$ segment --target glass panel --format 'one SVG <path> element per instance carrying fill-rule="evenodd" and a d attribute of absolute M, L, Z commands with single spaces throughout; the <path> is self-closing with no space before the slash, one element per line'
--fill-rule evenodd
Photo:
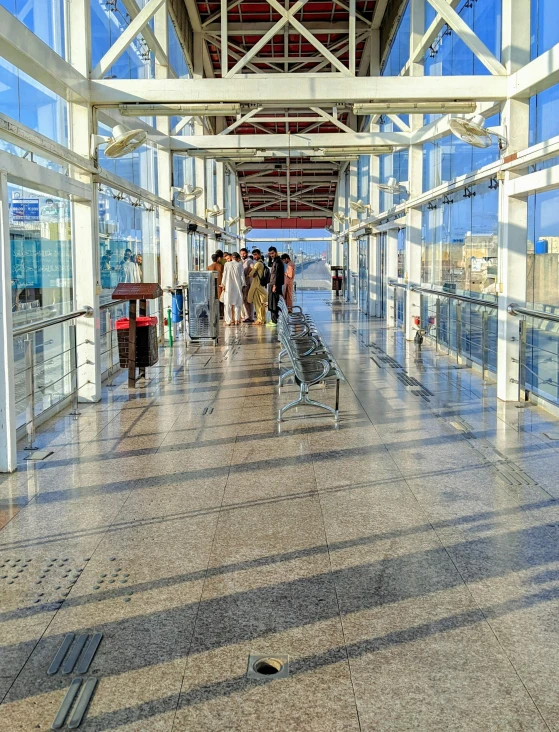
<path fill-rule="evenodd" d="M 363 237 L 358 240 L 359 260 L 359 306 L 362 312 L 368 313 L 369 288 L 368 249 L 368 237 Z"/>
<path fill-rule="evenodd" d="M 0 0 L 0 6 L 5 8 L 46 44 L 64 58 L 65 52 L 64 5 L 64 0 Z"/>
<path fill-rule="evenodd" d="M 113 44 L 130 22 L 130 18 L 120 2 L 107 2 L 107 0 L 91 0 L 92 69 L 94 68 Z M 112 67 L 107 72 L 104 78 L 133 78 L 138 79 L 155 77 L 155 61 L 154 57 L 142 36 L 138 35 Z M 142 8 L 146 1 L 142 0 L 138 3 Z"/>
<path fill-rule="evenodd" d="M 8 184 L 10 237 L 12 268 L 12 304 L 14 327 L 25 323 L 53 317 L 73 310 L 73 281 L 70 206 L 68 200 L 51 196 L 24 187 Z"/>
<path fill-rule="evenodd" d="M 547 51 L 559 42 L 559 25 L 556 21 L 557 15 L 557 4 L 556 0 L 531 0 L 531 57 L 533 59 Z"/>
<path fill-rule="evenodd" d="M 145 144 L 125 156 L 118 158 L 109 158 L 104 155 L 105 145 L 98 148 L 98 160 L 101 167 L 130 182 L 154 194 L 158 194 L 157 151 L 155 147 Z M 112 136 L 112 128 L 99 124 L 99 134 L 106 136 Z"/>
<path fill-rule="evenodd" d="M 54 141 L 66 146 L 68 145 L 68 106 L 66 101 L 15 67 L 0 56 L 0 111 Z"/>
<path fill-rule="evenodd" d="M 398 267 L 398 278 L 404 278 L 406 269 L 405 256 L 405 248 L 406 228 L 398 229 L 397 255 Z"/>
<path fill-rule="evenodd" d="M 134 205 L 119 192 L 103 187 L 99 193 L 99 250 L 101 302 L 108 302 L 117 283 L 122 282 L 159 281 L 159 254 L 155 211 L 148 205 L 137 201 Z"/>
<path fill-rule="evenodd" d="M 50 326 L 27 337 L 14 337 L 15 386 L 16 412 L 16 427 L 18 428 L 26 423 L 26 411 L 31 383 L 25 365 L 26 338 L 30 341 L 30 347 L 34 355 L 34 367 L 33 378 L 34 382 L 35 416 L 58 403 L 72 392 L 72 372 L 70 324 L 66 323 Z"/>
<path fill-rule="evenodd" d="M 491 73 L 468 48 L 465 44 L 449 26 L 445 25 L 431 45 L 425 56 L 425 75 L 486 75 Z M 501 53 L 502 0 L 461 0 L 456 9 L 459 15 L 483 42 L 492 53 L 500 60 Z M 434 19 L 435 11 L 426 2 L 426 30 Z"/>
<path fill-rule="evenodd" d="M 382 70 L 382 75 L 389 76 L 398 76 L 409 58 L 410 28 L 410 7 L 408 2 L 400 23 L 399 27 L 394 37 L 390 51 Z"/>
<path fill-rule="evenodd" d="M 190 74 L 182 46 L 180 42 L 172 20 L 169 16 L 168 20 L 169 42 L 169 59 L 172 67 L 178 78 L 189 78 Z"/>

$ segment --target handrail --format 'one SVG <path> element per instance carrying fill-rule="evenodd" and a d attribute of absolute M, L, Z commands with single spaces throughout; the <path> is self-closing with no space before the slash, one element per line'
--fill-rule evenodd
<path fill-rule="evenodd" d="M 482 299 L 446 292 L 418 286 L 411 286 L 411 291 L 445 297 L 487 307 L 494 309 L 498 308 L 497 303 L 481 300 Z"/>
<path fill-rule="evenodd" d="M 104 310 L 117 305 L 126 304 L 130 301 L 127 300 L 112 300 L 107 302 L 100 305 L 100 310 Z"/>
<path fill-rule="evenodd" d="M 18 337 L 39 331 L 52 326 L 83 316 L 92 315 L 93 309 L 89 307 L 85 307 L 81 309 L 64 315 L 36 322 L 13 329 L 13 337 Z"/>
<path fill-rule="evenodd" d="M 388 280 L 388 285 L 392 287 L 397 288 L 407 289 L 407 285 L 398 282 L 393 280 Z"/>
<path fill-rule="evenodd" d="M 554 322 L 559 322 L 559 315 L 552 314 L 534 310 L 522 307 L 513 303 L 508 305 L 507 310 L 510 315 L 524 315 L 529 317 L 533 317 Z"/>

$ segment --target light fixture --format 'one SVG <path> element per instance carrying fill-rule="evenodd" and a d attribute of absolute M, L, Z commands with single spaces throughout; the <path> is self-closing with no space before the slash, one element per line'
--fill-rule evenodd
<path fill-rule="evenodd" d="M 119 106 L 120 114 L 124 116 L 140 117 L 145 116 L 216 116 L 231 116 L 241 112 L 241 104 L 217 103 L 167 104 L 157 104 L 139 103 L 137 104 L 123 104 Z"/>
<path fill-rule="evenodd" d="M 407 183 L 399 183 L 395 177 L 389 177 L 386 184 L 378 184 L 379 190 L 390 194 L 397 195 L 403 192 L 407 192 Z"/>
<path fill-rule="evenodd" d="M 334 212 L 333 216 L 338 222 L 342 223 L 342 224 L 347 222 L 348 218 L 344 213 L 340 212 Z"/>
<path fill-rule="evenodd" d="M 429 102 L 377 102 L 353 104 L 353 113 L 356 115 L 395 114 L 449 114 L 472 113 L 476 111 L 476 101 L 431 101 Z"/>
<path fill-rule="evenodd" d="M 174 191 L 178 191 L 176 199 L 181 202 L 187 202 L 199 198 L 203 193 L 204 188 L 200 187 L 195 187 L 190 184 L 186 184 L 183 188 L 173 186 L 171 190 Z"/>
<path fill-rule="evenodd" d="M 358 213 L 369 213 L 373 210 L 370 204 L 364 204 L 360 198 L 358 201 L 350 201 L 350 208 Z"/>
<path fill-rule="evenodd" d="M 387 154 L 394 152 L 394 146 L 388 145 L 369 145 L 371 146 L 361 145 L 353 147 L 337 147 L 323 148 L 321 152 L 323 157 L 327 157 L 331 155 L 360 155 Z"/>
<path fill-rule="evenodd" d="M 212 208 L 208 209 L 206 209 L 206 217 L 215 217 L 223 215 L 225 213 L 225 209 L 220 209 L 218 205 L 216 203 Z"/>
<path fill-rule="evenodd" d="M 127 130 L 123 125 L 118 125 L 113 128 L 113 134 L 111 137 L 96 135 L 91 135 L 91 156 L 95 158 L 97 149 L 99 146 L 106 143 L 105 156 L 109 158 L 119 158 L 133 151 L 145 143 L 147 136 L 147 132 L 139 129 L 131 130 Z"/>
<path fill-rule="evenodd" d="M 253 227 L 249 225 L 250 226 L 246 226 L 241 229 L 241 234 L 244 235 L 245 235 L 251 231 L 252 231 Z"/>
<path fill-rule="evenodd" d="M 495 130 L 484 127 L 485 120 L 480 114 L 469 120 L 461 118 L 455 118 L 451 119 L 449 124 L 452 134 L 462 141 L 477 148 L 489 148 L 493 143 L 494 136 L 497 140 L 501 151 L 508 146 L 508 139 Z"/>
<path fill-rule="evenodd" d="M 234 226 L 236 223 L 240 221 L 240 215 L 239 215 L 235 217 L 227 220 L 226 223 L 227 226 L 230 227 Z"/>

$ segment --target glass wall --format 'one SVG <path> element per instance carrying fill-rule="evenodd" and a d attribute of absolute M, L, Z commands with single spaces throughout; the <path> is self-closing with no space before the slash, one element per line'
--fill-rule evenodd
<path fill-rule="evenodd" d="M 10 184 L 8 188 L 9 218 L 12 267 L 12 307 L 15 327 L 31 321 L 53 317 L 73 310 L 73 288 L 72 233 L 69 201 L 27 188 Z"/>
<path fill-rule="evenodd" d="M 5 8 L 46 44 L 65 59 L 65 27 L 64 0 L 0 0 L 0 6 Z"/>
<path fill-rule="evenodd" d="M 422 295 L 422 326 L 437 343 L 461 354 L 475 362 L 485 363 L 490 370 L 496 370 L 497 346 L 497 312 L 494 308 L 483 305 L 483 301 L 496 304 L 498 271 L 498 184 L 495 179 L 433 201 L 422 208 L 422 283 L 447 293 L 479 298 L 480 305 L 461 302 L 454 299 L 435 295 Z"/>
<path fill-rule="evenodd" d="M 449 181 L 453 180 L 461 175 L 467 174 L 499 159 L 500 152 L 497 143 L 486 149 L 476 148 L 460 140 L 451 134 L 438 140 L 423 145 L 423 190 L 427 191 Z M 500 115 L 496 115 L 486 120 L 486 128 L 500 125 Z"/>
<path fill-rule="evenodd" d="M 159 281 L 159 257 L 156 214 L 153 208 L 145 202 L 134 200 L 119 191 L 102 186 L 99 191 L 99 261 L 101 296 L 101 302 L 109 302 L 113 290 L 119 282 Z"/>
<path fill-rule="evenodd" d="M 529 220 L 527 248 L 527 307 L 543 312 L 559 314 L 559 191 L 550 191 L 531 196 L 528 201 Z M 529 388 L 537 394 L 553 401 L 559 404 L 559 326 L 555 323 L 534 318 L 527 318 L 527 383 Z"/>
<path fill-rule="evenodd" d="M 381 184 L 387 184 L 390 177 L 396 178 L 397 184 L 405 184 L 408 180 L 408 168 L 409 152 L 407 148 L 398 150 L 393 153 L 379 156 L 380 160 L 380 169 L 379 174 Z M 380 190 L 380 211 L 385 211 L 407 199 L 407 194 L 405 188 L 403 188 L 397 193 L 392 193 Z M 387 132 L 398 132 L 399 128 L 394 125 L 394 123 L 383 116 L 379 121 L 380 131 Z M 409 124 L 409 115 L 401 115 L 401 119 L 405 124 Z"/>
<path fill-rule="evenodd" d="M 440 75 L 487 75 L 491 73 L 468 48 L 465 44 L 449 26 L 445 25 L 428 50 L 425 56 L 425 75 L 433 76 Z M 483 42 L 496 58 L 501 59 L 502 0 L 461 0 L 456 9 L 458 13 L 464 21 Z M 436 10 L 426 1 L 425 29 L 427 30 L 436 16 Z"/>
<path fill-rule="evenodd" d="M 201 271 L 207 269 L 207 237 L 205 234 L 197 232 L 189 232 L 188 237 L 188 255 L 189 259 L 188 263 L 189 271 Z"/>
<path fill-rule="evenodd" d="M 0 56 L 0 112 L 18 121 L 54 141 L 66 146 L 68 145 L 68 107 L 67 102 Z M 6 142 L 1 142 L 0 149 L 7 149 Z"/>
<path fill-rule="evenodd" d="M 391 76 L 398 76 L 409 58 L 410 32 L 410 6 L 408 1 L 398 28 L 394 36 L 388 56 L 381 70 L 382 75 Z"/>
<path fill-rule="evenodd" d="M 130 22 L 130 17 L 120 2 L 108 2 L 104 0 L 91 0 L 92 69 L 96 66 Z M 104 78 L 131 78 L 140 79 L 155 78 L 155 62 L 154 57 L 142 35 L 140 34 L 107 72 Z M 145 5 L 145 0 L 141 1 L 137 4 L 142 7 Z M 154 26 L 152 20 L 149 26 Z"/>
<path fill-rule="evenodd" d="M 104 155 L 105 146 L 98 147 L 98 160 L 101 167 L 118 176 L 154 194 L 158 194 L 157 153 L 157 148 L 151 145 L 146 144 L 120 158 L 109 158 Z M 112 129 L 100 123 L 99 128 L 99 135 L 112 136 Z"/>
<path fill-rule="evenodd" d="M 190 72 L 187 64 L 182 46 L 180 42 L 172 20 L 169 16 L 168 21 L 169 45 L 169 60 L 172 68 L 178 78 L 190 78 Z"/>
<path fill-rule="evenodd" d="M 497 267 L 498 261 L 498 181 L 491 181 L 457 192 L 431 202 L 422 208 L 422 281 L 454 293 L 496 298 Z"/>

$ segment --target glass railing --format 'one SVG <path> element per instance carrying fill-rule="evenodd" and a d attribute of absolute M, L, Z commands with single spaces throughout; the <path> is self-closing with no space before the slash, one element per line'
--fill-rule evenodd
<path fill-rule="evenodd" d="M 420 309 L 420 321 L 418 325 L 427 337 L 433 340 L 436 346 L 456 355 L 459 359 L 464 358 L 481 366 L 483 374 L 487 371 L 496 373 L 497 367 L 497 305 L 493 298 L 489 300 L 482 297 L 444 291 L 428 287 L 414 287 L 415 291 L 420 293 L 421 300 Z"/>
<path fill-rule="evenodd" d="M 520 346 L 519 369 L 519 380 L 520 388 L 524 390 L 526 399 L 532 393 L 554 404 L 559 406 L 559 308 L 548 306 L 539 306 L 535 309 L 525 308 L 511 303 L 509 307 L 509 314 L 521 316 L 519 331 Z"/>

